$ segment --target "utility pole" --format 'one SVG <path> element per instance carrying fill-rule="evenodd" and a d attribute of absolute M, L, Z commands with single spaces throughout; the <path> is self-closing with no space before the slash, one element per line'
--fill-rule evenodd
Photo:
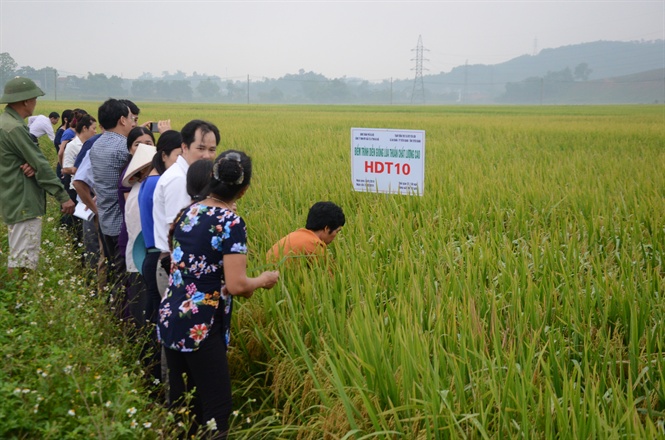
<path fill-rule="evenodd" d="M 415 76 L 411 102 L 413 104 L 417 100 L 424 105 L 425 101 L 425 94 L 423 78 L 423 61 L 430 61 L 423 58 L 423 52 L 429 49 L 423 49 L 422 38 L 419 34 L 418 44 L 416 48 L 411 50 L 416 52 L 416 58 L 410 61 L 416 61 L 416 67 L 410 70 L 415 70 L 416 72 Z"/>
<path fill-rule="evenodd" d="M 462 103 L 466 103 L 468 99 L 468 58 L 465 63 L 464 74 L 464 88 L 462 100 Z"/>

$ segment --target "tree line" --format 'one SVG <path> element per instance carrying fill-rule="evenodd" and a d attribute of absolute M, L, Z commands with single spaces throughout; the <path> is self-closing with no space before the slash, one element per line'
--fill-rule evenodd
<path fill-rule="evenodd" d="M 146 72 L 135 80 L 89 72 L 85 77 L 72 75 L 60 76 L 55 68 L 47 67 L 38 70 L 28 66 L 20 68 L 9 53 L 1 53 L 0 58 L 0 84 L 18 75 L 31 78 L 46 92 L 45 99 L 62 100 L 103 100 L 113 96 L 125 96 L 138 101 L 267 104 L 362 104 L 366 105 L 417 104 L 547 104 L 592 103 L 662 102 L 665 97 L 658 87 L 662 88 L 662 81 L 641 82 L 637 85 L 611 84 L 600 85 L 588 80 L 592 70 L 586 62 L 580 63 L 573 68 L 566 67 L 558 71 L 548 71 L 544 74 L 514 81 L 488 82 L 480 72 L 493 66 L 464 69 L 463 82 L 458 79 L 460 67 L 447 74 L 429 75 L 424 78 L 424 97 L 414 101 L 414 79 L 385 80 L 378 82 L 346 77 L 330 79 L 321 74 L 301 69 L 295 74 L 287 74 L 277 79 L 251 77 L 231 79 L 212 75 L 163 72 L 160 78 Z"/>

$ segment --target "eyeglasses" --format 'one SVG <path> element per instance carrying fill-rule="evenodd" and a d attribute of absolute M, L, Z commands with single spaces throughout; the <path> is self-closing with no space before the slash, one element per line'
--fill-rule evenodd
<path fill-rule="evenodd" d="M 125 116 L 126 119 L 130 119 L 133 120 L 134 123 L 138 123 L 139 117 L 137 115 L 133 115 L 130 111 L 129 116 Z"/>

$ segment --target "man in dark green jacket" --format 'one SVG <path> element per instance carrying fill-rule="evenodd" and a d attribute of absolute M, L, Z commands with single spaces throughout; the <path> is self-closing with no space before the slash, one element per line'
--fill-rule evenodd
<path fill-rule="evenodd" d="M 23 270 L 36 268 L 41 244 L 41 217 L 46 213 L 46 192 L 55 197 L 61 205 L 62 212 L 72 214 L 75 206 L 40 149 L 32 140 L 24 119 L 34 114 L 37 98 L 45 94 L 31 79 L 17 77 L 6 83 L 0 102 L 8 104 L 0 117 L 0 209 L 3 220 L 8 226 L 9 253 L 8 269 L 11 274 L 15 267 Z"/>

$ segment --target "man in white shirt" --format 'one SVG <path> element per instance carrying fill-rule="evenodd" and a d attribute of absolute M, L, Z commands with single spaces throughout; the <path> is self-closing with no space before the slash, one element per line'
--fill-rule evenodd
<path fill-rule="evenodd" d="M 191 204 L 191 198 L 187 192 L 186 183 L 187 172 L 191 164 L 201 159 L 214 160 L 216 156 L 216 150 L 220 140 L 219 130 L 214 124 L 201 120 L 192 120 L 183 127 L 181 131 L 182 140 L 182 153 L 173 165 L 166 170 L 160 177 L 156 185 L 153 197 L 153 226 L 155 246 L 161 251 L 160 257 L 161 267 L 168 267 L 170 259 L 168 258 L 161 262 L 165 257 L 170 257 L 168 238 L 170 227 L 179 211 Z M 160 276 L 158 263 L 157 272 L 157 283 L 158 290 L 161 296 L 168 285 L 168 277 Z"/>
<path fill-rule="evenodd" d="M 216 155 L 216 150 L 220 140 L 219 130 L 214 124 L 201 120 L 193 120 L 186 124 L 181 131 L 183 140 L 182 147 L 182 155 L 178 157 L 177 161 L 161 175 L 155 188 L 153 199 L 153 210 L 155 246 L 164 253 L 169 253 L 168 235 L 171 224 L 180 210 L 192 203 L 186 188 L 186 177 L 189 166 L 196 161 L 201 159 L 214 160 Z"/>
<path fill-rule="evenodd" d="M 48 117 L 41 115 L 32 116 L 28 118 L 28 125 L 31 136 L 32 134 L 37 139 L 46 134 L 50 140 L 54 142 L 54 136 L 53 125 L 57 124 L 61 116 L 56 112 L 51 112 Z"/>

